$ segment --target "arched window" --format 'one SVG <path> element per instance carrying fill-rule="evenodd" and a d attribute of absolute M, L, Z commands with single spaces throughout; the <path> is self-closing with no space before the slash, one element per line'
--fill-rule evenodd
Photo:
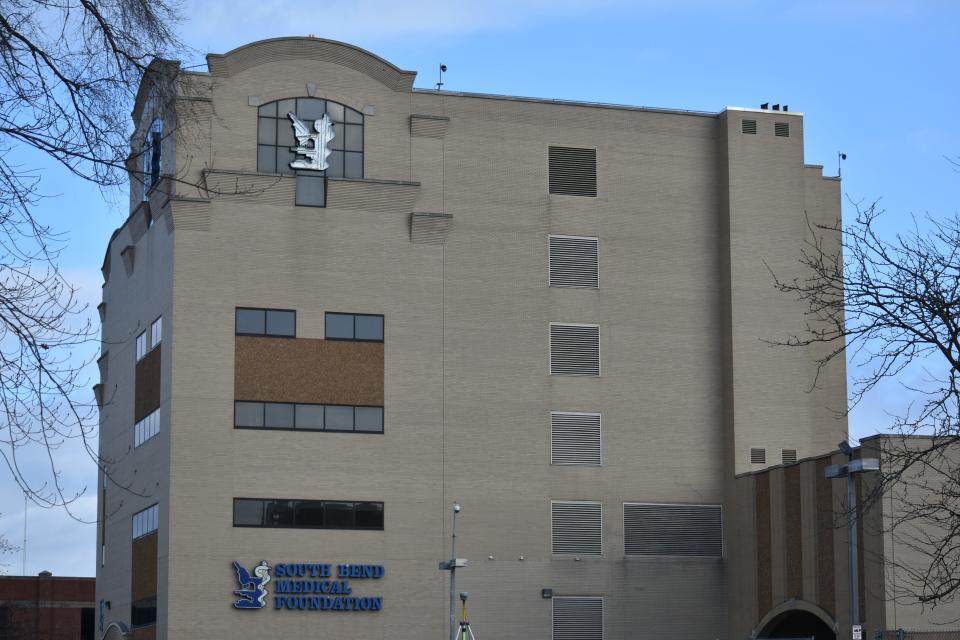
<path fill-rule="evenodd" d="M 161 119 L 156 118 L 146 133 L 143 146 L 142 159 L 143 167 L 142 172 L 143 188 L 143 199 L 148 200 L 150 190 L 159 182 L 162 169 L 162 133 L 163 124 Z"/>
<path fill-rule="evenodd" d="M 296 171 L 289 166 L 297 156 L 291 149 L 298 145 L 292 120 L 288 117 L 288 113 L 293 113 L 313 130 L 313 123 L 327 113 L 334 124 L 334 136 L 329 145 L 331 152 L 327 159 L 329 167 L 324 173 L 330 177 L 363 178 L 363 114 L 336 102 L 315 98 L 290 98 L 269 103 L 259 107 L 257 141 L 257 171 L 261 173 L 276 173 L 293 175 Z"/>

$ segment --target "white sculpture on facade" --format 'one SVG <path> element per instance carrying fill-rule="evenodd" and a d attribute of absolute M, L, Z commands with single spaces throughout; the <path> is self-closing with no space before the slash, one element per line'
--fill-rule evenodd
<path fill-rule="evenodd" d="M 296 137 L 300 146 L 290 148 L 296 154 L 306 156 L 306 159 L 297 158 L 288 165 L 293 169 L 326 170 L 329 166 L 327 159 L 331 152 L 328 146 L 335 136 L 334 124 L 327 113 L 322 118 L 314 121 L 315 132 L 311 132 L 307 125 L 290 111 L 287 115 L 291 119 Z"/>

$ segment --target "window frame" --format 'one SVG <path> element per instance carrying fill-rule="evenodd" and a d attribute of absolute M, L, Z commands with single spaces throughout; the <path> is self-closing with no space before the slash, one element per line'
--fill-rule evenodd
<path fill-rule="evenodd" d="M 329 403 L 300 403 L 278 402 L 255 400 L 234 400 L 234 411 L 233 428 L 243 430 L 278 431 L 311 432 L 342 434 L 354 434 L 383 435 L 385 431 L 385 407 L 381 405 L 344 405 Z M 272 427 L 266 426 L 266 407 L 269 404 L 293 405 L 293 427 Z M 335 429 L 327 429 L 326 407 L 351 407 L 353 411 L 353 429 L 349 430 Z M 297 427 L 297 406 L 324 407 L 324 428 L 306 427 Z M 237 425 L 237 403 L 258 404 L 262 405 L 261 412 L 263 426 L 251 426 Z M 381 409 L 381 427 L 380 431 L 360 430 L 356 429 L 357 419 L 357 408 L 370 408 Z"/>
<path fill-rule="evenodd" d="M 365 342 L 374 343 L 385 343 L 385 337 L 386 333 L 385 326 L 385 314 L 358 313 L 326 311 L 324 317 L 324 339 L 331 341 Z M 349 338 L 339 337 L 329 337 L 327 334 L 327 320 L 329 315 L 342 316 L 353 316 L 353 337 Z M 381 328 L 383 337 L 379 339 L 359 338 L 355 337 L 357 332 L 357 317 L 377 317 L 381 318 Z"/>
<path fill-rule="evenodd" d="M 136 362 L 143 360 L 150 351 L 147 347 L 148 340 L 147 335 L 147 329 L 143 329 L 135 338 L 135 350 Z"/>
<path fill-rule="evenodd" d="M 327 103 L 333 104 L 343 108 L 343 116 L 338 122 L 334 116 L 330 116 L 338 130 L 333 141 L 342 140 L 343 148 L 331 147 L 331 153 L 343 153 L 343 161 L 339 175 L 330 175 L 327 170 L 309 172 L 336 179 L 357 180 L 365 180 L 366 157 L 366 120 L 363 111 L 331 99 L 313 96 L 294 96 L 279 99 L 257 105 L 254 141 L 256 149 L 255 153 L 257 174 L 268 175 L 298 176 L 298 170 L 287 167 L 288 171 L 280 171 L 277 165 L 277 149 L 290 147 L 278 144 L 281 121 L 293 127 L 286 113 L 281 114 L 279 108 L 280 102 L 294 101 L 293 112 L 297 113 L 299 109 L 298 100 L 319 100 L 324 102 L 324 113 L 329 114 Z M 349 126 L 360 126 L 361 136 L 360 151 L 346 149 L 346 131 L 345 127 L 341 136 L 339 128 Z M 260 170 L 260 148 L 268 147 L 273 148 L 274 172 Z M 261 120 L 274 120 L 273 144 L 260 142 L 260 132 Z M 360 155 L 360 177 L 346 175 L 347 153 Z M 347 121 L 347 109 L 359 116 L 359 122 Z M 262 109 L 274 105 L 275 115 L 261 115 Z M 317 205 L 299 205 L 303 206 L 319 206 Z"/>
<path fill-rule="evenodd" d="M 158 531 L 159 527 L 159 511 L 158 502 L 153 504 L 134 513 L 131 517 L 131 526 L 132 540 L 137 540 Z M 142 530 L 138 535 L 136 521 L 137 517 L 150 511 L 153 510 L 153 516 L 152 525 L 149 519 L 145 525 L 153 528 Z"/>
<path fill-rule="evenodd" d="M 245 336 L 295 339 L 297 336 L 297 311 L 294 309 L 270 308 L 249 307 L 239 306 L 234 308 L 235 328 L 234 336 Z M 292 313 L 294 321 L 293 332 L 291 335 L 285 334 L 267 333 L 267 312 L 271 311 L 286 313 Z M 237 328 L 237 311 L 258 311 L 263 312 L 264 324 L 264 333 L 240 332 Z"/>
<path fill-rule="evenodd" d="M 134 424 L 134 450 L 150 442 L 160 434 L 160 408 L 158 408 Z M 154 426 L 155 430 L 151 435 L 147 435 Z"/>
<path fill-rule="evenodd" d="M 150 340 L 149 342 L 151 351 L 160 345 L 162 341 L 162 334 L 163 316 L 159 315 L 150 325 Z"/>

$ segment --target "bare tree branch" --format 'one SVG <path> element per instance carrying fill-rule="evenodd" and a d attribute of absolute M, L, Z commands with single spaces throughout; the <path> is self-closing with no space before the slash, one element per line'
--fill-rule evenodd
<path fill-rule="evenodd" d="M 887 530 L 915 560 L 897 565 L 905 580 L 896 596 L 932 606 L 950 601 L 960 593 L 960 391 L 960 217 L 913 219 L 910 229 L 887 238 L 877 229 L 883 213 L 876 202 L 864 208 L 855 203 L 857 216 L 851 225 L 809 225 L 810 233 L 800 260 L 807 275 L 785 282 L 774 275 L 775 287 L 806 305 L 806 330 L 774 343 L 792 347 L 829 346 L 817 362 L 818 371 L 838 360 L 849 359 L 851 369 L 858 372 L 853 379 L 849 407 L 857 407 L 889 379 L 900 385 L 913 402 L 899 415 L 891 415 L 885 430 L 900 437 L 889 439 L 882 456 L 883 468 L 875 488 L 867 498 L 869 504 L 887 498 L 895 504 Z M 922 381 L 908 384 L 904 374 L 922 367 Z M 827 250 L 826 238 L 843 238 L 838 250 Z"/>

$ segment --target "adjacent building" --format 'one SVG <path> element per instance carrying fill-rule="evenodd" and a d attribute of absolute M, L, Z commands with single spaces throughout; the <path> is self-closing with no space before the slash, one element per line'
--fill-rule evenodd
<path fill-rule="evenodd" d="M 772 277 L 800 276 L 799 256 L 812 224 L 839 218 L 839 181 L 804 161 L 802 113 L 733 107 L 710 113 L 414 89 L 415 74 L 348 44 L 310 37 L 259 41 L 208 59 L 206 72 L 156 60 L 144 79 L 133 116 L 131 214 L 110 240 L 103 265 L 100 452 L 103 459 L 97 595 L 105 637 L 233 639 L 237 637 L 440 638 L 448 635 L 447 575 L 437 563 L 450 555 L 451 504 L 458 500 L 457 555 L 470 561 L 457 573 L 478 637 L 579 639 L 640 637 L 746 639 L 780 602 L 741 582 L 743 572 L 756 570 L 756 548 L 745 535 L 743 476 L 829 452 L 848 432 L 832 410 L 846 406 L 845 371 L 839 366 L 816 375 L 816 351 L 770 345 L 804 329 L 805 308 L 775 290 Z M 837 610 L 824 623 L 836 632 Z"/>
<path fill-rule="evenodd" d="M 35 576 L 0 576 L 0 640 L 93 640 L 99 637 L 95 630 L 95 580 L 90 577 L 56 577 L 46 570 Z"/>

